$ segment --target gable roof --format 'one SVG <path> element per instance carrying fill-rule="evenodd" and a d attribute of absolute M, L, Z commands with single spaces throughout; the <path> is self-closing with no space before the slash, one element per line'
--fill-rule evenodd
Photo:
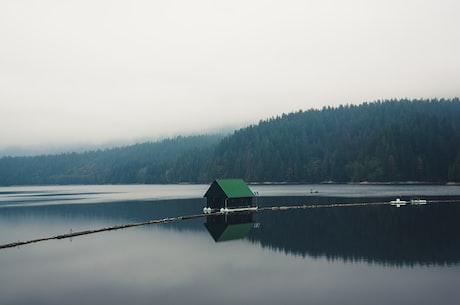
<path fill-rule="evenodd" d="M 250 189 L 242 179 L 216 179 L 206 193 L 205 196 L 206 197 L 209 191 L 213 186 L 216 183 L 222 190 L 225 193 L 228 198 L 249 197 L 254 197 L 253 193 Z"/>

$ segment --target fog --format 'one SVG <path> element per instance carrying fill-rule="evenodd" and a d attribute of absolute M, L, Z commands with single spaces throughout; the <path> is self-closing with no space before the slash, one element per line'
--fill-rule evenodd
<path fill-rule="evenodd" d="M 182 134 L 205 133 L 216 130 L 238 128 L 274 116 L 298 110 L 394 98 L 448 98 L 460 95 L 460 39 L 458 34 L 460 2 L 443 0 L 330 1 L 202 1 L 151 1 L 83 0 L 77 1 L 0 1 L 0 150 L 16 147 L 54 147 L 133 142 Z"/>

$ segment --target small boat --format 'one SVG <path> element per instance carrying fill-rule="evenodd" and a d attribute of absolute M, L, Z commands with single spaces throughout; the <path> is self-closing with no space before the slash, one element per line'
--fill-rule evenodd
<path fill-rule="evenodd" d="M 403 200 L 402 200 L 399 198 L 398 198 L 395 200 L 390 201 L 391 206 L 392 205 L 395 205 L 397 207 L 405 206 L 407 203 L 407 201 Z"/>
<path fill-rule="evenodd" d="M 417 199 L 411 199 L 411 204 L 414 205 L 420 205 L 427 204 L 427 200 L 423 199 L 415 198 Z"/>

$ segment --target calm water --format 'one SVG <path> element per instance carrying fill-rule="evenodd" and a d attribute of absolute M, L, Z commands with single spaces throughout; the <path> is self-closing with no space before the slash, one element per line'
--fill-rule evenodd
<path fill-rule="evenodd" d="M 69 239 L 49 241 L 0 250 L 0 304 L 189 304 L 460 304 L 460 200 L 460 186 L 303 185 L 289 186 L 262 185 L 250 187 L 259 193 L 258 205 L 265 206 L 389 201 L 399 195 L 406 199 L 416 195 L 432 201 L 438 199 L 454 201 L 396 208 L 387 205 L 259 212 L 235 216 L 200 218 L 94 234 Z M 188 185 L 144 186 L 98 186 L 16 187 L 0 188 L 0 244 L 108 226 L 200 213 L 204 203 L 202 197 L 208 185 Z"/>

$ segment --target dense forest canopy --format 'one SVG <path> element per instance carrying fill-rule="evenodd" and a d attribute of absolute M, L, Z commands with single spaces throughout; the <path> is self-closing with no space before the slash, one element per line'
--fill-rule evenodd
<path fill-rule="evenodd" d="M 436 100 L 393 100 L 325 108 L 318 110 L 299 111 L 268 119 L 239 130 L 228 136 L 204 136 L 182 137 L 155 142 L 92 152 L 28 157 L 4 157 L 0 159 L 0 185 L 51 184 L 158 183 L 208 183 L 215 178 L 239 177 L 251 182 L 298 182 L 315 183 L 328 181 L 341 182 L 379 182 L 418 181 L 444 183 L 450 181 L 460 181 L 460 100 L 456 98 Z"/>
<path fill-rule="evenodd" d="M 219 135 L 201 135 L 203 136 L 178 137 L 155 142 L 150 142 L 122 147 L 79 153 L 66 153 L 54 155 L 48 155 L 21 157 L 4 157 L 0 159 L 0 185 L 26 185 L 49 184 L 120 184 L 143 183 L 158 183 L 175 182 L 168 180 L 169 172 L 176 162 L 185 155 L 191 154 L 203 157 L 223 137 Z"/>
<path fill-rule="evenodd" d="M 263 121 L 257 125 L 236 131 L 233 135 L 222 140 L 217 147 L 207 169 L 211 177 L 243 177 L 249 181 L 317 182 L 328 181 L 344 182 L 355 181 L 421 181 L 442 182 L 450 180 L 459 180 L 458 164 L 460 160 L 460 103 L 458 99 L 450 100 L 412 101 L 404 100 L 367 103 L 357 106 L 352 105 L 318 110 L 300 111 Z"/>

